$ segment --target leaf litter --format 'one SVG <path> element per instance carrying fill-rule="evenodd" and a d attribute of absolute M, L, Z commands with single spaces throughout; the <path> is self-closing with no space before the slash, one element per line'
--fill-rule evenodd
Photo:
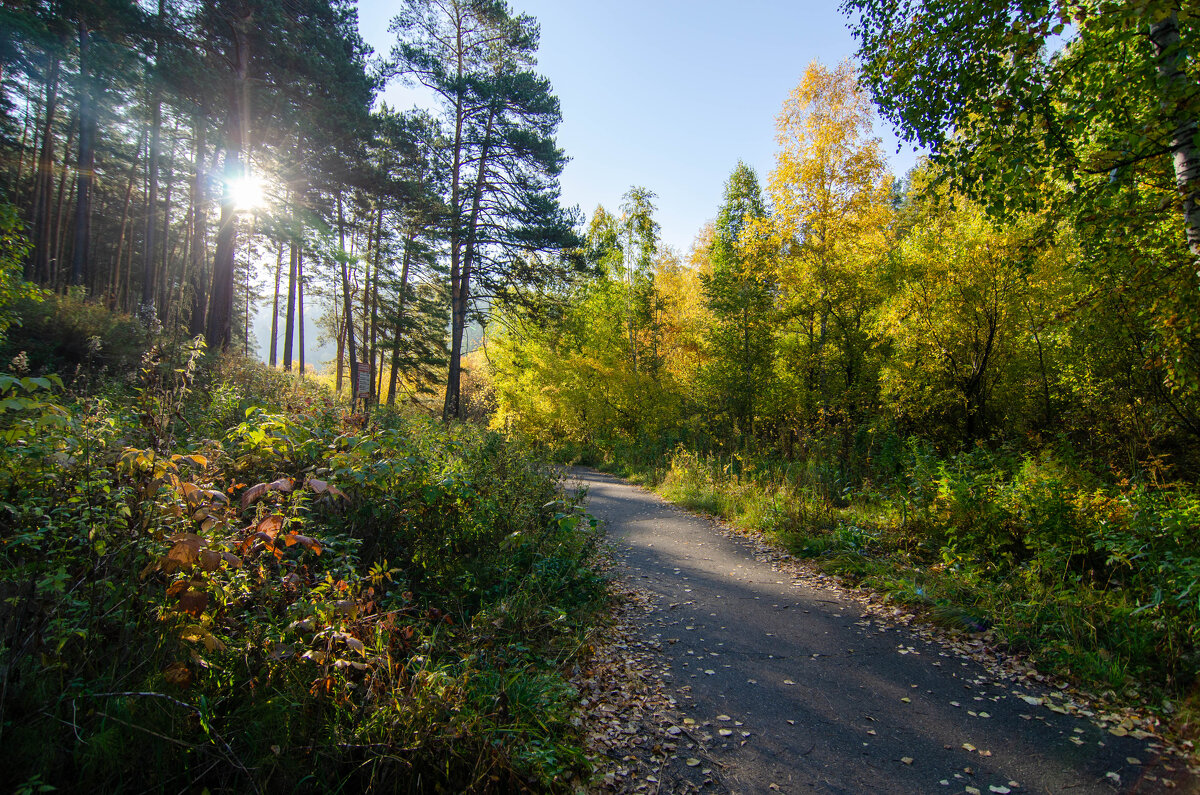
<path fill-rule="evenodd" d="M 610 619 L 591 639 L 591 653 L 582 659 L 570 680 L 580 694 L 576 720 L 585 733 L 585 746 L 596 771 L 589 791 L 608 793 L 686 793 L 723 791 L 717 771 L 721 765 L 708 757 L 701 732 L 694 719 L 682 717 L 674 698 L 666 692 L 669 669 L 659 640 L 647 637 L 638 622 L 654 611 L 652 596 L 615 578 L 609 584 L 613 607 Z"/>

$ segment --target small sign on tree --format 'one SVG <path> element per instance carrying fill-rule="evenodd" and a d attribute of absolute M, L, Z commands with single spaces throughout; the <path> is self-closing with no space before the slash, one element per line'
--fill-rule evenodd
<path fill-rule="evenodd" d="M 369 397 L 371 390 L 371 381 L 369 369 L 367 363 L 363 362 L 355 362 L 355 369 L 356 376 L 354 398 L 360 399 Z"/>

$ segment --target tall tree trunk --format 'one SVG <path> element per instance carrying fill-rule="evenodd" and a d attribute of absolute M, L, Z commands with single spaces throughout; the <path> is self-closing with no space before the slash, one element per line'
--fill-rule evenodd
<path fill-rule="evenodd" d="M 151 103 L 150 142 L 147 164 L 147 184 L 145 229 L 143 241 L 143 285 L 139 314 L 145 322 L 152 322 L 155 311 L 154 300 L 156 284 L 156 275 L 155 258 L 157 250 L 155 237 L 157 232 L 159 171 L 161 156 L 161 104 L 157 79 L 153 83 Z"/>
<path fill-rule="evenodd" d="M 377 210 L 372 274 L 365 292 L 364 300 L 370 309 L 369 340 L 367 347 L 369 352 L 369 373 L 372 386 L 371 395 L 372 402 L 377 403 L 379 390 L 375 387 L 377 372 L 376 364 L 377 344 L 378 297 L 378 285 L 382 243 L 382 233 L 383 209 L 381 205 Z"/>
<path fill-rule="evenodd" d="M 98 89 L 92 84 L 88 72 L 90 65 L 90 31 L 84 21 L 80 20 L 77 26 L 79 42 L 79 85 L 78 92 L 79 124 L 79 151 L 77 161 L 77 173 L 75 226 L 70 285 L 83 285 L 90 253 L 91 190 L 95 181 L 95 141 L 97 125 L 96 99 L 92 92 Z"/>
<path fill-rule="evenodd" d="M 22 127 L 21 134 L 17 147 L 17 165 L 13 184 L 18 191 L 25 182 L 26 153 L 32 154 L 29 159 L 36 175 L 37 154 L 39 147 L 39 123 L 42 117 L 42 96 L 39 91 L 35 99 L 33 90 L 26 90 L 25 95 L 25 105 L 22 115 Z M 2 67 L 0 67 L 0 91 L 3 85 Z M 29 204 L 31 211 L 34 205 L 32 200 Z"/>
<path fill-rule="evenodd" d="M 416 236 L 415 230 L 410 230 L 406 237 L 402 262 L 396 318 L 394 326 L 395 330 L 391 358 L 391 370 L 387 395 L 387 406 L 394 406 L 399 367 L 400 346 L 403 335 L 404 315 L 412 247 Z"/>
<path fill-rule="evenodd" d="M 299 248 L 297 241 L 292 240 L 290 245 L 287 302 L 285 314 L 285 326 L 283 356 L 283 368 L 285 372 L 290 372 L 292 367 L 297 275 Z"/>
<path fill-rule="evenodd" d="M 277 354 L 279 307 L 280 287 L 282 274 L 283 256 L 285 241 L 280 239 L 275 273 L 272 309 L 271 328 L 270 332 L 268 361 L 269 367 L 274 368 L 277 363 Z"/>
<path fill-rule="evenodd" d="M 189 333 L 193 338 L 204 333 L 206 326 L 207 287 L 210 281 L 206 272 L 207 254 L 207 201 L 205 157 L 206 141 L 206 122 L 204 113 L 198 113 L 194 118 L 196 160 L 193 186 L 194 206 L 191 254 L 192 263 L 191 272 L 192 302 L 189 320 Z"/>
<path fill-rule="evenodd" d="M 165 186 L 162 205 L 162 219 L 159 237 L 160 250 L 156 278 L 158 295 L 157 300 L 157 315 L 161 320 L 167 317 L 171 282 L 171 257 L 170 233 L 172 206 L 174 153 L 178 129 L 177 123 L 175 130 L 169 138 L 166 149 L 168 155 L 163 170 L 163 179 Z"/>
<path fill-rule="evenodd" d="M 162 314 L 156 312 L 154 299 L 159 271 L 155 263 L 156 250 L 155 239 L 157 227 L 159 171 L 161 156 L 161 92 L 159 76 L 157 72 L 160 43 L 155 41 L 154 48 L 155 68 L 150 71 L 151 89 L 150 105 L 151 117 L 150 150 L 148 155 L 147 204 L 143 257 L 143 290 L 139 314 L 148 324 Z M 158 0 L 158 19 L 160 23 L 164 20 L 165 5 L 164 0 Z"/>
<path fill-rule="evenodd" d="M 344 378 L 345 342 L 345 325 L 344 318 L 339 318 L 340 312 L 335 305 L 334 313 L 335 326 L 337 331 L 336 356 L 335 393 L 340 395 L 342 391 Z"/>
<path fill-rule="evenodd" d="M 339 250 L 342 255 L 339 259 L 341 267 L 342 287 L 348 352 L 350 360 L 350 383 L 352 400 L 356 397 L 358 361 L 353 318 L 351 292 L 345 245 L 345 229 L 342 196 L 340 190 L 337 195 L 338 230 L 339 238 Z"/>
<path fill-rule="evenodd" d="M 1171 143 L 1176 184 L 1182 204 L 1182 213 L 1190 253 L 1200 262 L 1200 144 L 1197 140 L 1198 120 L 1188 112 L 1188 104 L 1182 99 L 1194 90 L 1184 70 L 1185 54 L 1180 37 L 1177 13 L 1172 12 L 1166 19 L 1150 24 L 1150 36 L 1156 56 L 1156 67 L 1166 95 L 1163 107 L 1171 108 L 1170 121 L 1172 126 Z"/>
<path fill-rule="evenodd" d="M 443 423 L 458 415 L 459 383 L 460 379 L 458 355 L 461 351 L 461 330 L 457 322 L 459 301 L 462 291 L 462 207 L 461 184 L 465 143 L 464 135 L 467 111 L 465 107 L 463 81 L 465 73 L 465 64 L 462 40 L 462 24 L 457 24 L 456 29 L 458 37 L 456 73 L 459 87 L 455 92 L 455 127 L 451 169 L 451 190 L 449 235 L 451 304 L 451 347 L 443 411 Z"/>
<path fill-rule="evenodd" d="M 70 178 L 73 164 L 69 155 L 75 143 L 78 114 L 72 121 L 68 135 L 57 191 L 56 205 L 54 212 L 54 233 L 50 260 L 45 282 L 57 290 L 62 262 L 68 249 L 66 240 L 67 216 L 66 207 L 74 203 L 77 181 Z"/>
<path fill-rule="evenodd" d="M 478 162 L 472 206 L 466 230 L 466 242 L 459 277 L 456 283 L 452 277 L 452 326 L 450 358 L 445 401 L 443 409 L 443 420 L 448 422 L 452 418 L 463 419 L 463 408 L 461 402 L 461 357 L 470 296 L 470 277 L 477 241 L 478 221 L 486 178 L 496 109 L 493 105 L 489 111 Z"/>
<path fill-rule="evenodd" d="M 142 134 L 130 165 L 123 202 L 118 241 L 113 266 L 113 277 L 109 291 L 108 304 L 110 309 L 118 309 L 121 290 L 122 275 L 121 266 L 126 239 L 129 216 L 129 212 L 140 154 L 146 142 L 146 131 L 144 127 Z"/>
<path fill-rule="evenodd" d="M 176 282 L 175 295 L 167 304 L 173 318 L 171 322 L 172 327 L 182 326 L 181 317 L 189 280 L 193 278 L 192 272 L 194 241 L 195 217 L 199 210 L 194 181 L 188 196 L 188 206 L 184 216 L 182 233 L 183 249 L 179 258 L 179 272 Z M 193 133 L 192 154 L 192 164 L 199 164 L 201 155 L 199 138 Z M 178 123 L 175 128 L 178 132 Z"/>
<path fill-rule="evenodd" d="M 299 374 L 303 375 L 306 371 L 304 319 L 304 285 L 303 262 L 303 247 L 297 253 L 297 333 Z"/>
<path fill-rule="evenodd" d="M 58 105 L 58 86 L 61 69 L 60 59 L 55 54 L 51 60 L 46 88 L 46 109 L 37 164 L 32 201 L 32 227 L 34 248 L 32 257 L 25 272 L 25 278 L 43 283 L 48 279 L 52 237 L 51 232 L 55 137 L 53 127 Z"/>
<path fill-rule="evenodd" d="M 162 199 L 162 224 L 158 229 L 158 266 L 155 278 L 157 293 L 156 304 L 159 318 L 167 317 L 167 305 L 170 295 L 170 266 L 172 247 L 170 247 L 170 199 L 174 182 L 175 138 L 174 132 L 168 139 L 167 148 L 168 157 L 162 167 L 162 179 L 164 187 Z M 175 125 L 175 133 L 179 133 L 179 124 Z"/>
<path fill-rule="evenodd" d="M 225 187 L 223 192 L 221 218 L 213 264 L 213 278 L 206 327 L 206 340 L 210 348 L 225 350 L 230 344 L 233 297 L 234 263 L 236 251 L 236 218 L 230 184 L 244 177 L 242 154 L 245 146 L 244 131 L 248 109 L 246 105 L 250 56 L 250 45 L 247 31 L 252 17 L 248 14 L 230 22 L 234 40 L 232 57 L 233 77 L 225 134 Z"/>

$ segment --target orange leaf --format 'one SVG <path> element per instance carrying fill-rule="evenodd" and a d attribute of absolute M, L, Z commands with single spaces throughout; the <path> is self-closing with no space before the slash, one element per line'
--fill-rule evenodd
<path fill-rule="evenodd" d="M 205 550 L 200 555 L 200 565 L 204 572 L 212 572 L 219 568 L 222 558 L 222 554 L 214 550 Z"/>
<path fill-rule="evenodd" d="M 175 662 L 166 667 L 163 673 L 165 680 L 171 684 L 183 688 L 187 688 L 190 684 L 192 680 L 192 673 L 186 664 L 182 662 Z"/>
<path fill-rule="evenodd" d="M 290 478 L 282 478 L 270 483 L 260 483 L 252 486 L 244 492 L 240 500 L 241 508 L 244 510 L 256 501 L 261 498 L 270 491 L 291 492 L 294 488 L 294 480 Z"/>
<path fill-rule="evenodd" d="M 165 558 L 160 561 L 160 566 L 163 571 L 169 574 L 192 566 L 197 562 L 203 542 L 200 537 L 192 533 L 183 533 L 169 539 L 176 542 Z"/>
<path fill-rule="evenodd" d="M 268 487 L 266 483 L 260 483 L 248 488 L 243 494 L 240 500 L 240 505 L 243 510 L 267 493 Z"/>
<path fill-rule="evenodd" d="M 312 550 L 317 556 L 322 553 L 322 545 L 314 539 L 304 535 L 294 533 L 289 535 L 289 546 L 293 543 L 299 543 L 306 548 Z"/>
<path fill-rule="evenodd" d="M 263 534 L 268 539 L 274 538 L 282 528 L 285 521 L 285 517 L 278 514 L 273 514 L 264 518 L 257 526 L 256 531 Z"/>
<path fill-rule="evenodd" d="M 197 617 L 202 613 L 207 606 L 209 599 L 208 593 L 189 589 L 180 598 L 180 609 L 184 612 Z"/>

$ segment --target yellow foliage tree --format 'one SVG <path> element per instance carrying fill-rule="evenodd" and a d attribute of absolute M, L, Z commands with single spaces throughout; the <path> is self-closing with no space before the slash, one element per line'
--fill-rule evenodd
<path fill-rule="evenodd" d="M 877 318 L 876 337 L 891 353 L 881 373 L 883 396 L 899 415 L 931 428 L 957 428 L 966 440 L 981 438 L 1001 419 L 1004 427 L 1048 428 L 1054 415 L 1053 396 L 1063 375 L 1061 324 L 1055 319 L 1067 310 L 1072 294 L 1081 288 L 1064 261 L 1066 250 L 1047 238 L 1051 230 L 1037 216 L 1026 216 L 1000 228 L 990 221 L 981 207 L 958 197 L 952 208 L 944 192 L 931 188 L 929 173 L 918 173 L 910 196 L 911 226 L 897 252 L 888 287 L 888 298 Z"/>
<path fill-rule="evenodd" d="M 799 421 L 810 421 L 838 404 L 853 416 L 873 397 L 875 382 L 868 335 L 872 312 L 879 301 L 875 275 L 891 243 L 893 179 L 887 169 L 879 140 L 872 134 L 872 110 L 869 98 L 859 91 L 853 66 L 846 61 L 831 69 L 815 61 L 809 65 L 799 86 L 790 93 L 777 120 L 777 139 L 781 148 L 767 186 L 774 210 L 768 236 L 780 254 L 779 274 L 785 333 L 780 343 L 781 377 L 790 384 Z"/>

